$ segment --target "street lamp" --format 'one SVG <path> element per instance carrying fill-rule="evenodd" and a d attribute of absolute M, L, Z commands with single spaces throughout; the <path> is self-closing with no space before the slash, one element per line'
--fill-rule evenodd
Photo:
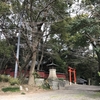
<path fill-rule="evenodd" d="M 19 55 L 20 44 L 20 40 L 21 30 L 19 28 L 18 40 L 17 45 L 17 49 L 16 58 L 15 67 L 14 78 L 17 78 L 18 68 Z M 19 27 L 21 27 L 21 21 L 22 23 L 21 17 L 20 15 L 20 20 Z"/>

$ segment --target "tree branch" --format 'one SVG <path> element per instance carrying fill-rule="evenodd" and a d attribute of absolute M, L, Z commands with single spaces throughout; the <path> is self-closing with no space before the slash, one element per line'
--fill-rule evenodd
<path fill-rule="evenodd" d="M 54 0 L 53 0 L 47 4 L 38 14 L 35 21 L 37 22 L 38 19 L 41 13 L 46 10 L 48 6 L 52 4 L 52 3 L 56 1 Z"/>

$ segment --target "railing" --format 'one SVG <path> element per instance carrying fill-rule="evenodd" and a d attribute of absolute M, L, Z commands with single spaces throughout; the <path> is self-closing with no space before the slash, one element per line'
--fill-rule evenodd
<path fill-rule="evenodd" d="M 2 70 L 1 69 L 0 74 L 10 75 L 10 76 L 14 77 L 14 69 L 13 71 L 10 67 L 10 69 Z M 44 71 L 39 71 L 41 70 L 37 71 L 37 72 L 39 75 L 39 77 L 47 79 L 49 75 L 50 74 Z M 60 78 L 65 79 L 66 81 L 66 77 L 65 73 L 57 73 L 57 77 Z M 26 77 L 30 76 L 29 75 L 29 71 L 22 70 L 21 73 L 22 75 L 22 73 L 25 74 Z M 18 76 L 20 74 L 19 70 L 18 72 Z"/>

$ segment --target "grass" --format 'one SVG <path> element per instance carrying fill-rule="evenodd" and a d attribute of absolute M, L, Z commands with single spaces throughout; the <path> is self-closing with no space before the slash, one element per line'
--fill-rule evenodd
<path fill-rule="evenodd" d="M 19 87 L 6 87 L 1 89 L 3 90 L 1 91 L 6 92 L 10 92 L 8 91 L 13 92 L 19 92 L 20 91 Z"/>
<path fill-rule="evenodd" d="M 25 93 L 23 92 L 20 94 L 25 95 Z"/>

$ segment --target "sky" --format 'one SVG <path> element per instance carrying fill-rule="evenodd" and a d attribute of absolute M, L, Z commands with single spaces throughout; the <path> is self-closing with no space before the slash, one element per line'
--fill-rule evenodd
<path fill-rule="evenodd" d="M 71 11 L 71 15 L 70 13 L 71 17 L 75 17 L 77 15 L 84 14 L 82 13 L 90 15 L 90 12 L 88 11 L 86 11 L 86 8 L 85 10 L 82 4 L 81 5 L 81 0 L 78 1 L 80 2 L 76 2 L 74 3 L 69 11 Z"/>

